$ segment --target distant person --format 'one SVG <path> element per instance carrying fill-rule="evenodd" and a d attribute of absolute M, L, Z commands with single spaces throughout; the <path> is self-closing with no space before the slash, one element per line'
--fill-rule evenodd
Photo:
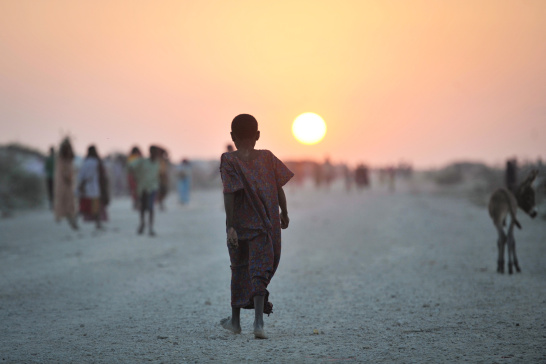
<path fill-rule="evenodd" d="M 48 200 L 50 210 L 53 210 L 54 183 L 55 165 L 55 152 L 54 147 L 51 147 L 48 156 L 45 161 L 44 165 L 44 169 L 46 180 L 46 184 Z"/>
<path fill-rule="evenodd" d="M 515 193 L 517 188 L 517 160 L 515 158 L 507 160 L 506 165 L 506 172 L 505 176 L 506 180 L 506 185 L 507 189 L 513 193 Z"/>
<path fill-rule="evenodd" d="M 364 164 L 360 164 L 356 167 L 355 174 L 355 182 L 358 189 L 360 189 L 365 188 L 369 186 L 369 173 L 368 166 L 367 168 Z"/>
<path fill-rule="evenodd" d="M 324 162 L 322 166 L 322 172 L 323 182 L 327 189 L 329 190 L 332 183 L 335 177 L 335 173 L 334 168 L 331 163 L 328 157 L 326 157 Z"/>
<path fill-rule="evenodd" d="M 159 186 L 157 198 L 161 210 L 165 210 L 164 201 L 168 193 L 169 181 L 169 170 L 170 164 L 167 151 L 161 148 L 157 148 L 159 149 L 159 159 L 158 157 L 159 165 Z"/>
<path fill-rule="evenodd" d="M 135 177 L 137 188 L 137 192 L 140 200 L 139 204 L 140 212 L 140 223 L 137 232 L 139 235 L 143 233 L 145 229 L 145 214 L 148 213 L 148 232 L 151 237 L 156 235 L 153 227 L 154 221 L 154 206 L 158 189 L 159 189 L 159 167 L 160 149 L 155 146 L 150 146 L 150 158 L 141 158 L 133 160 L 129 165 L 129 169 L 131 170 Z"/>
<path fill-rule="evenodd" d="M 354 179 L 353 172 L 350 167 L 345 164 L 343 166 L 343 170 L 344 182 L 345 188 L 347 192 L 350 192 L 352 189 Z"/>
<path fill-rule="evenodd" d="M 76 218 L 76 212 L 74 190 L 74 170 L 73 166 L 74 154 L 69 138 L 65 138 L 60 145 L 58 157 L 55 160 L 54 192 L 53 197 L 55 218 L 58 223 L 62 218 L 66 218 L 69 224 L 74 230 L 78 229 Z"/>
<path fill-rule="evenodd" d="M 80 197 L 80 213 L 85 221 L 91 221 L 95 223 L 97 229 L 102 229 L 102 221 L 107 221 L 107 217 L 106 208 L 109 203 L 109 199 L 108 182 L 105 169 L 103 163 L 98 154 L 95 146 L 91 144 L 88 148 L 87 155 L 80 169 L 78 179 L 78 189 Z"/>
<path fill-rule="evenodd" d="M 318 163 L 315 163 L 314 166 L 313 171 L 313 175 L 315 184 L 315 188 L 320 188 L 323 183 L 324 177 L 323 168 L 322 170 L 322 165 Z"/>
<path fill-rule="evenodd" d="M 393 166 L 389 166 L 386 171 L 387 172 L 388 180 L 389 191 L 392 192 L 396 191 L 395 190 L 396 174 L 396 170 Z"/>
<path fill-rule="evenodd" d="M 289 224 L 286 197 L 282 187 L 293 177 L 293 173 L 277 158 L 269 150 L 256 150 L 255 145 L 260 136 L 256 119 L 249 114 L 241 114 L 234 118 L 231 124 L 231 136 L 237 151 L 224 153 L 221 157 L 220 171 L 223 185 L 227 239 L 231 265 L 231 298 L 232 316 L 220 321 L 223 327 L 235 333 L 241 333 L 240 318 L 240 308 L 255 309 L 254 334 L 255 338 L 266 339 L 262 313 L 271 314 L 273 305 L 268 300 L 269 294 L 267 287 L 279 264 L 281 249 L 281 228 L 286 229 Z"/>
<path fill-rule="evenodd" d="M 190 192 L 192 176 L 192 169 L 189 160 L 183 159 L 177 167 L 177 186 L 179 197 L 179 202 L 182 204 L 188 204 L 190 197 Z"/>
<path fill-rule="evenodd" d="M 228 152 L 233 152 L 234 150 L 234 148 L 232 144 L 228 144 L 226 148 L 227 152 L 230 153 Z"/>
<path fill-rule="evenodd" d="M 120 196 L 124 195 L 127 189 L 126 188 L 127 179 L 125 169 L 126 161 L 126 157 L 120 154 L 116 154 L 109 157 L 110 165 L 108 170 L 108 174 L 110 178 L 111 191 L 113 196 Z"/>
<path fill-rule="evenodd" d="M 137 186 L 135 177 L 133 171 L 130 169 L 128 169 L 127 177 L 128 181 L 129 190 L 132 200 L 133 209 L 138 210 L 139 208 L 139 197 L 137 191 Z M 135 146 L 132 149 L 130 154 L 127 159 L 127 165 L 129 165 L 135 160 L 142 158 L 142 154 L 139 148 Z"/>

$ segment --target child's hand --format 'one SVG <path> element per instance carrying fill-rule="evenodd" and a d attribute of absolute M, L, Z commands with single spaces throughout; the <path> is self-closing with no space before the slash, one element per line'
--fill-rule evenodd
<path fill-rule="evenodd" d="M 287 214 L 283 213 L 282 212 L 280 217 L 281 219 L 281 229 L 286 229 L 288 227 L 290 219 L 289 218 Z"/>
<path fill-rule="evenodd" d="M 234 248 L 238 248 L 238 237 L 236 232 L 234 228 L 232 227 L 230 227 L 227 232 L 227 243 L 231 245 Z"/>

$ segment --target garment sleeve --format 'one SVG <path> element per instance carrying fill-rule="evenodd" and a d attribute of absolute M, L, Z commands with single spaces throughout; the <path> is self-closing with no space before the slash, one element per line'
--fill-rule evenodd
<path fill-rule="evenodd" d="M 289 170 L 283 162 L 279 160 L 276 156 L 272 154 L 273 167 L 274 169 L 277 186 L 280 187 L 284 186 L 294 175 L 294 173 Z"/>
<path fill-rule="evenodd" d="M 233 193 L 244 188 L 244 186 L 241 178 L 232 164 L 226 157 L 223 153 L 221 160 L 220 169 L 223 188 L 223 193 Z"/>

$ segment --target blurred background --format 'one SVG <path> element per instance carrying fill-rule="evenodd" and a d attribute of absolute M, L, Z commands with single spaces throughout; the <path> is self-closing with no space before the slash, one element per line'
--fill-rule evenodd
<path fill-rule="evenodd" d="M 546 62 L 546 3 L 542 1 L 341 1 L 279 1 L 272 3 L 248 1 L 163 1 L 159 2 L 9 1 L 0 2 L 0 207 L 4 216 L 17 209 L 47 207 L 46 160 L 50 146 L 57 150 L 62 139 L 70 137 L 75 152 L 74 171 L 76 175 L 88 146 L 94 143 L 105 162 L 112 197 L 128 196 L 126 160 L 133 145 L 144 151 L 153 143 L 165 149 L 171 192 L 178 181 L 176 166 L 185 158 L 191 162 L 193 188 L 219 188 L 218 159 L 230 141 L 230 121 L 239 113 L 252 113 L 258 120 L 262 136 L 256 147 L 271 150 L 297 173 L 292 185 L 313 188 L 371 188 L 382 185 L 396 187 L 396 180 L 410 180 L 415 188 L 427 182 L 436 189 L 464 194 L 481 205 L 495 187 L 506 185 L 507 162 L 514 161 L 519 178 L 532 167 L 540 169 L 537 193 L 544 194 L 546 127 Z M 328 125 L 325 139 L 314 145 L 300 144 L 291 134 L 292 121 L 304 111 L 320 114 Z"/>

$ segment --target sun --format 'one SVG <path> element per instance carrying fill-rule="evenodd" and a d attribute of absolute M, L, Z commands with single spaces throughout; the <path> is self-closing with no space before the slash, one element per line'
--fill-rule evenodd
<path fill-rule="evenodd" d="M 324 137 L 326 133 L 326 124 L 322 118 L 318 115 L 310 112 L 306 112 L 298 116 L 294 121 L 292 125 L 292 131 L 296 139 L 300 142 L 304 144 L 310 145 L 315 144 L 321 141 Z"/>

